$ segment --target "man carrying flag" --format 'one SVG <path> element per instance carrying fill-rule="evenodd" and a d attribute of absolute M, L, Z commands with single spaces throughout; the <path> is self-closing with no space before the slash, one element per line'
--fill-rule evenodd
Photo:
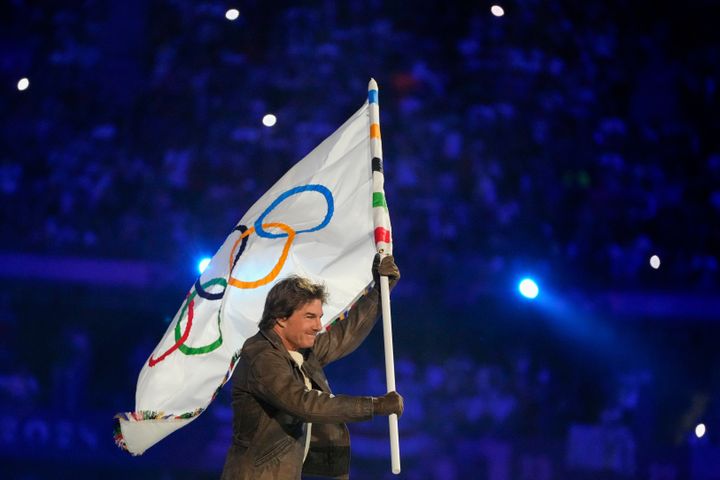
<path fill-rule="evenodd" d="M 391 255 L 381 259 L 377 254 L 372 270 L 376 285 L 354 305 L 345 319 L 332 325 L 328 331 L 321 334 L 323 309 L 327 294 L 324 286 L 298 276 L 291 276 L 277 283 L 268 294 L 258 333 L 246 341 L 232 378 L 233 435 L 222 476 L 222 480 L 259 479 L 300 479 L 302 474 L 342 478 L 348 478 L 350 455 L 349 434 L 344 422 L 368 420 L 375 415 L 403 414 L 403 398 L 394 391 L 381 397 L 333 396 L 322 367 L 352 352 L 366 338 L 378 318 L 380 298 L 380 275 L 388 277 L 391 289 L 401 277 Z"/>
<path fill-rule="evenodd" d="M 118 413 L 113 437 L 120 448 L 138 456 L 164 438 L 201 416 L 238 366 L 240 380 L 235 380 L 235 438 L 226 469 L 227 478 L 298 478 L 308 444 L 305 470 L 335 476 L 348 475 L 349 442 L 343 422 L 370 418 L 373 414 L 388 413 L 393 474 L 400 472 L 397 419 L 402 403 L 395 390 L 389 298 L 390 275 L 394 284 L 400 276 L 392 258 L 391 224 L 385 195 L 377 83 L 371 79 L 365 104 L 341 126 L 280 178 L 242 217 L 189 290 L 166 332 L 142 368 L 137 381 L 135 411 Z M 368 334 L 378 314 L 378 303 L 382 304 L 383 332 L 388 395 L 373 402 L 371 397 L 332 397 L 321 367 L 353 351 Z M 277 459 L 292 460 L 294 475 L 272 474 L 262 477 L 253 472 Z M 366 265 L 375 254 L 385 258 L 370 272 Z M 293 288 L 306 292 L 297 297 L 287 295 Z M 328 333 L 315 337 L 316 332 L 331 325 Z M 319 280 L 325 284 L 324 289 L 312 285 Z M 318 425 L 310 437 L 310 422 Z M 311 280 L 282 280 L 296 276 Z M 301 435 L 314 439 L 309 444 Z M 295 455 L 298 446 L 304 455 Z"/>

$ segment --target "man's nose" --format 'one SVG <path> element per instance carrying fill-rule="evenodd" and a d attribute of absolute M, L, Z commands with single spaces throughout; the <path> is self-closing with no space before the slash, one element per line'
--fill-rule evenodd
<path fill-rule="evenodd" d="M 313 326 L 313 329 L 317 332 L 321 331 L 322 330 L 322 326 L 320 318 L 316 318 L 316 320 Z"/>

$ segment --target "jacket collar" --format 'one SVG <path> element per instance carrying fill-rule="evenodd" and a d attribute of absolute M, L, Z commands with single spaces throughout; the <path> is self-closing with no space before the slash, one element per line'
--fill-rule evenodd
<path fill-rule="evenodd" d="M 291 358 L 288 351 L 282 342 L 278 334 L 271 328 L 267 329 L 260 330 L 260 332 L 271 344 L 275 348 L 286 354 L 288 358 Z M 302 349 L 298 351 L 307 359 L 310 349 Z"/>
<path fill-rule="evenodd" d="M 280 351 L 282 355 L 286 357 L 293 365 L 297 366 L 297 363 L 293 360 L 288 351 L 283 344 L 278 334 L 272 329 L 260 330 L 260 334 L 276 349 Z M 310 377 L 311 381 L 323 391 L 331 393 L 329 386 L 326 379 L 322 373 L 322 370 L 318 371 L 307 363 L 304 363 L 304 371 L 306 375 Z M 305 360 L 309 359 L 312 349 L 309 348 L 300 350 Z"/>
<path fill-rule="evenodd" d="M 286 350 L 280 338 L 276 332 L 272 328 L 260 330 L 260 333 L 272 344 L 274 348 L 283 350 L 287 351 Z"/>

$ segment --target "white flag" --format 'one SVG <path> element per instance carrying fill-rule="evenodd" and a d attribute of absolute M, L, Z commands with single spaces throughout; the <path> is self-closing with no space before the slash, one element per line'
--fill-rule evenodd
<path fill-rule="evenodd" d="M 369 106 L 367 102 L 349 120 L 292 168 L 247 211 L 190 290 L 164 336 L 140 372 L 137 386 L 135 411 L 118 414 L 115 439 L 119 446 L 137 456 L 174 431 L 195 419 L 210 403 L 230 376 L 244 341 L 257 332 L 267 293 L 275 283 L 291 274 L 298 274 L 326 284 L 329 292 L 323 323 L 327 325 L 336 320 L 342 321 L 348 310 L 372 282 L 371 265 L 376 248 L 373 210 L 387 210 L 382 193 L 377 191 L 377 176 L 382 174 L 380 161 L 371 157 L 371 141 L 379 142 L 379 126 L 370 124 Z M 389 231 L 382 229 L 378 239 L 389 244 Z M 373 108 L 377 108 L 377 90 L 369 96 Z M 373 169 L 376 179 L 373 196 Z"/>

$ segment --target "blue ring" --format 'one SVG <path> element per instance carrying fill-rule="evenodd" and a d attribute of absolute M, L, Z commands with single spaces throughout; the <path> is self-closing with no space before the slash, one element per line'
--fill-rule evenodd
<path fill-rule="evenodd" d="M 296 234 L 310 232 L 319 230 L 325 227 L 329 222 L 334 212 L 334 203 L 332 194 L 328 188 L 322 185 L 316 184 L 311 184 L 302 186 L 295 187 L 283 193 L 269 205 L 266 209 L 257 219 L 254 224 L 255 231 L 258 236 L 265 238 L 278 238 L 287 237 L 288 233 L 270 233 L 264 230 L 262 226 L 264 218 L 277 206 L 290 196 L 307 191 L 315 191 L 321 193 L 325 198 L 328 207 L 326 215 L 322 222 L 316 226 L 308 229 L 296 231 Z"/>

